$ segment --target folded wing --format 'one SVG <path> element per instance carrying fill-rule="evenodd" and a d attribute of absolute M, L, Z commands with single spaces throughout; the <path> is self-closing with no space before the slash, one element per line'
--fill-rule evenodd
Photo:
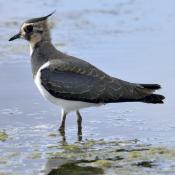
<path fill-rule="evenodd" d="M 50 94 L 55 96 L 55 97 L 67 100 L 80 101 L 92 103 L 102 103 L 121 102 L 125 102 L 138 101 L 151 94 L 152 94 L 152 90 L 144 88 L 144 87 L 138 84 L 129 83 L 109 76 L 93 66 L 85 62 L 86 64 L 82 61 L 81 64 L 78 60 L 78 64 L 73 61 L 68 62 L 60 61 L 62 62 L 53 61 L 54 64 L 51 62 L 49 66 L 41 70 L 41 83 Z"/>

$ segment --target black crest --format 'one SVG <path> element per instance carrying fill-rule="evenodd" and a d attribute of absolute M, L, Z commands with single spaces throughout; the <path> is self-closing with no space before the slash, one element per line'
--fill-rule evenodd
<path fill-rule="evenodd" d="M 47 16 L 35 18 L 30 19 L 26 21 L 24 22 L 26 23 L 34 23 L 45 20 L 49 17 L 53 15 L 55 12 L 54 10 L 53 12 L 47 15 Z"/>

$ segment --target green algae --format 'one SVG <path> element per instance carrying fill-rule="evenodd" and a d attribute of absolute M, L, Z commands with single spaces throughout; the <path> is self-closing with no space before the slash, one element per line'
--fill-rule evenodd
<path fill-rule="evenodd" d="M 34 152 L 32 153 L 26 158 L 31 159 L 40 159 L 41 157 L 41 153 L 39 152 Z"/>
<path fill-rule="evenodd" d="M 98 165 L 96 166 L 99 167 L 106 169 L 106 168 L 110 168 L 112 165 L 110 161 L 108 160 L 96 160 L 98 161 L 94 162 L 94 165 Z"/>
<path fill-rule="evenodd" d="M 173 168 L 175 165 L 174 158 L 175 160 L 175 149 L 173 148 L 160 147 L 156 147 L 149 145 L 144 144 L 134 140 L 128 141 L 113 141 L 109 142 L 102 140 L 88 140 L 81 143 L 69 144 L 58 146 L 58 152 L 53 152 L 48 154 L 48 158 L 62 158 L 73 161 L 74 165 L 84 167 L 82 168 L 91 167 L 99 168 L 104 170 L 104 174 L 119 174 L 123 175 L 136 174 L 146 174 L 145 169 L 149 170 L 149 174 L 155 174 L 166 171 L 175 172 Z M 60 168 L 58 165 L 58 172 L 60 172 Z M 162 162 L 165 164 L 162 166 Z"/>
<path fill-rule="evenodd" d="M 8 159 L 16 157 L 21 155 L 20 152 L 12 152 L 7 155 Z"/>
<path fill-rule="evenodd" d="M 8 139 L 8 136 L 6 132 L 4 131 L 0 131 L 0 141 L 4 142 L 5 141 Z"/>
<path fill-rule="evenodd" d="M 143 157 L 142 153 L 137 151 L 132 151 L 134 152 L 129 152 L 128 154 L 128 158 L 131 159 L 137 159 Z"/>
<path fill-rule="evenodd" d="M 81 150 L 79 145 L 73 144 L 69 144 L 71 145 L 64 145 L 59 148 L 61 148 L 65 150 L 66 151 L 77 152 Z"/>
<path fill-rule="evenodd" d="M 164 147 L 156 147 L 158 148 L 154 147 L 152 148 L 150 148 L 149 153 L 151 155 L 157 156 L 155 155 L 159 156 L 162 155 L 160 156 L 165 156 L 171 158 L 175 158 L 175 149 L 172 149 Z"/>
<path fill-rule="evenodd" d="M 58 145 L 47 145 L 47 148 L 51 149 L 54 148 L 58 148 Z"/>
<path fill-rule="evenodd" d="M 0 165 L 3 164 L 7 164 L 7 159 L 2 157 L 0 157 Z"/>

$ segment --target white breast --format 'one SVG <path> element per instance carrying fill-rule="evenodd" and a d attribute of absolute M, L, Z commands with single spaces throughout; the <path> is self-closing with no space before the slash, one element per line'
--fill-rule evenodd
<path fill-rule="evenodd" d="M 41 70 L 49 66 L 49 64 L 51 63 L 47 62 L 41 66 L 36 75 L 34 80 L 37 87 L 44 98 L 48 100 L 54 104 L 55 104 L 63 108 L 64 110 L 64 111 L 68 112 L 81 109 L 82 108 L 84 108 L 96 106 L 100 106 L 101 104 L 90 103 L 78 101 L 75 101 L 60 99 L 53 96 L 45 89 L 41 83 Z"/>

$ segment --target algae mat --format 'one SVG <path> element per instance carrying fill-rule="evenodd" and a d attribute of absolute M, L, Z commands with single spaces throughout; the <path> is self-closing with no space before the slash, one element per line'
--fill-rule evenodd
<path fill-rule="evenodd" d="M 158 174 L 175 174 L 175 148 L 159 147 L 155 147 L 141 143 L 137 140 L 123 141 L 112 141 L 108 142 L 103 140 L 94 141 L 96 140 L 89 140 L 80 143 L 70 144 L 63 144 L 59 146 L 54 146 L 49 148 L 57 148 L 59 151 L 48 153 L 48 161 L 45 168 L 44 167 L 43 173 L 50 175 L 75 175 L 88 175 L 92 174 L 118 175 L 116 174 L 125 175 L 130 175 L 138 174 L 142 175 L 151 174 L 155 175 Z"/>

